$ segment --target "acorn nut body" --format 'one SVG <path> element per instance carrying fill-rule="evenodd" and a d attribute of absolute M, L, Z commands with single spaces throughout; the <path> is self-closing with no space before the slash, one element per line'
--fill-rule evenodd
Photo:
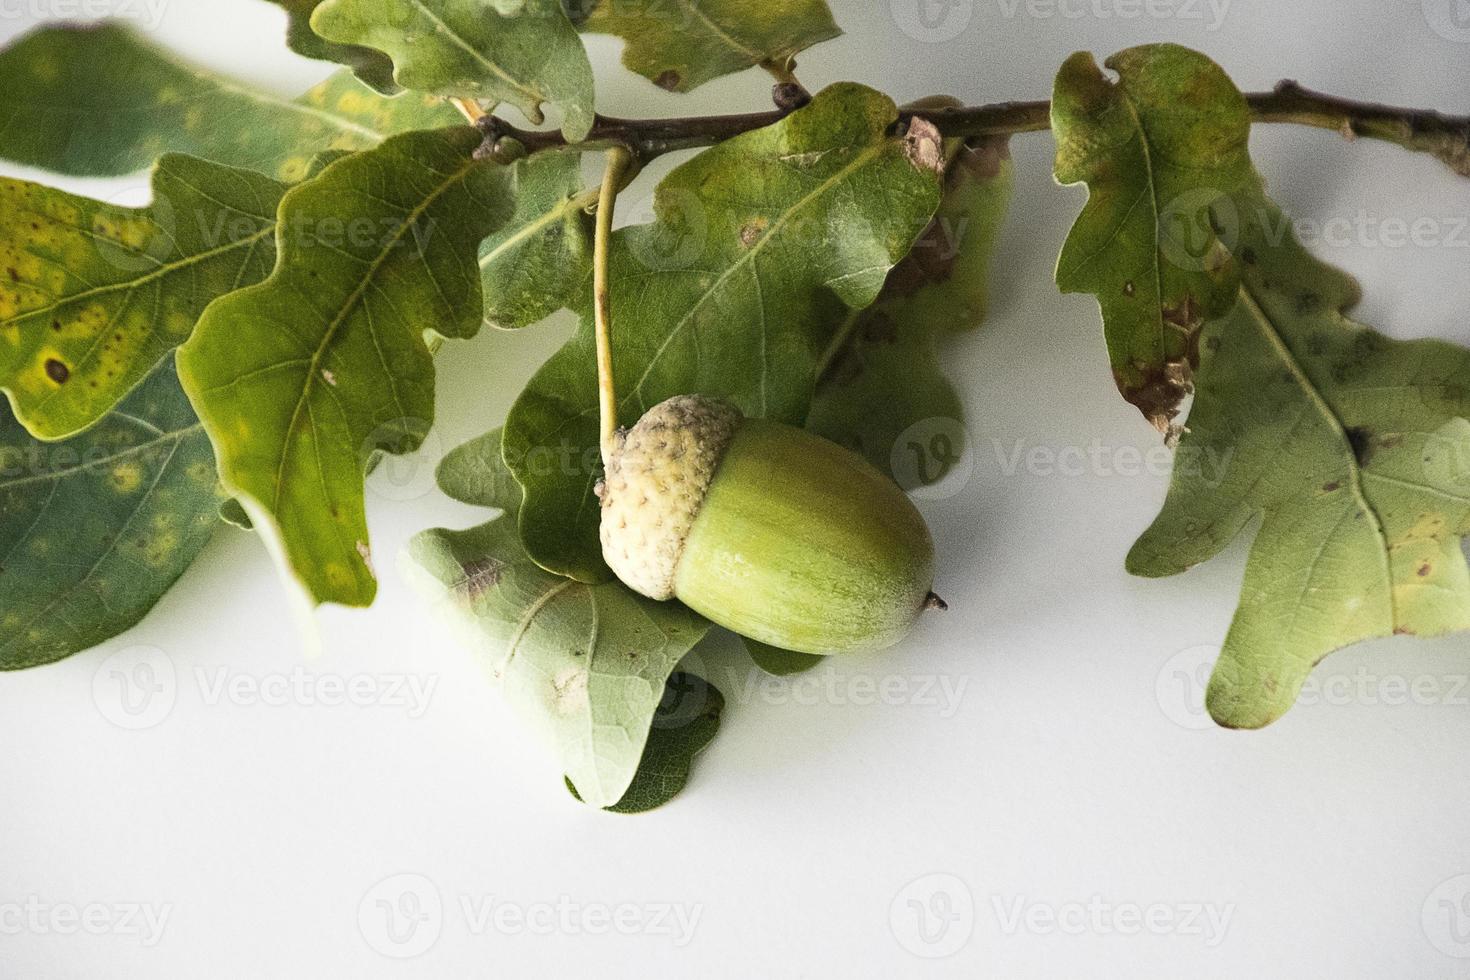
<path fill-rule="evenodd" d="M 905 494 L 862 457 L 804 430 L 760 419 L 746 419 L 730 404 L 701 396 L 677 396 L 650 409 L 621 439 L 609 460 L 602 494 L 601 537 L 604 559 L 626 585 L 656 600 L 678 599 L 713 622 L 758 641 L 787 650 L 817 654 L 881 649 L 901 640 L 924 608 L 933 606 L 933 543 L 924 521 Z"/>

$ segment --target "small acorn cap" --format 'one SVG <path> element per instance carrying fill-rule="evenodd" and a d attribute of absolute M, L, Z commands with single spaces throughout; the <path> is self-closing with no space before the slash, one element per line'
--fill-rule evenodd
<path fill-rule="evenodd" d="M 619 578 L 632 589 L 654 600 L 665 601 L 675 597 L 674 580 L 685 543 L 725 452 L 745 418 L 737 408 L 722 400 L 696 395 L 678 395 L 653 407 L 630 429 L 618 433 L 618 444 L 609 457 L 601 493 L 600 535 L 604 559 Z"/>

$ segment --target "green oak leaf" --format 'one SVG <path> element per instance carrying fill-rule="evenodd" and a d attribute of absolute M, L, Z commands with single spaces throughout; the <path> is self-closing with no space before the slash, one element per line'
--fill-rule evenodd
<path fill-rule="evenodd" d="M 610 240 L 611 315 L 617 354 L 614 360 L 621 424 L 631 425 L 651 406 L 678 393 L 701 393 L 729 398 L 746 413 L 799 424 L 805 419 L 821 355 L 848 309 L 865 307 L 878 295 L 888 271 L 907 252 L 938 206 L 942 150 L 936 129 L 918 120 L 903 137 L 892 133 L 898 110 L 887 96 L 846 82 L 829 88 L 774 126 L 742 135 L 704 152 L 671 172 L 656 189 L 653 223 L 622 228 Z M 599 507 L 592 490 L 600 471 L 594 345 L 590 317 L 585 315 L 579 332 L 538 371 L 511 409 L 506 425 L 504 456 L 527 492 L 519 523 L 526 548 L 544 568 L 588 582 L 607 579 L 598 538 Z"/>
<path fill-rule="evenodd" d="M 313 31 L 329 40 L 362 45 L 384 51 L 395 64 L 395 81 L 403 87 L 440 96 L 473 99 L 492 106 L 504 103 L 520 110 L 535 123 L 543 122 L 542 104 L 555 103 L 563 113 L 562 131 L 570 142 L 584 139 L 594 120 L 593 74 L 587 55 L 559 0 L 323 0 L 310 19 Z"/>
<path fill-rule="evenodd" d="M 799 51 L 841 35 L 825 0 L 577 0 L 583 12 L 578 22 L 583 31 L 616 35 L 626 39 L 623 64 L 666 90 L 686 92 L 716 78 L 766 62 L 786 66 Z"/>
<path fill-rule="evenodd" d="M 365 87 L 348 72 L 340 72 L 293 101 L 284 100 L 182 62 L 124 26 L 106 23 L 95 26 L 47 26 L 31 32 L 0 53 L 0 133 L 0 157 L 69 175 L 108 176 L 137 172 L 165 152 L 179 152 L 267 173 L 290 183 L 304 178 L 316 153 L 328 149 L 354 150 L 371 148 L 396 131 L 461 124 L 462 116 L 441 101 L 411 94 L 388 100 Z"/>
<path fill-rule="evenodd" d="M 718 689 L 701 678 L 681 670 L 669 677 L 634 779 L 621 799 L 604 810 L 624 814 L 645 813 L 669 803 L 687 784 L 695 757 L 711 742 L 718 732 L 725 701 Z M 578 801 L 583 799 L 570 779 L 565 779 L 569 791 Z"/>
<path fill-rule="evenodd" d="M 172 358 L 165 358 L 132 394 L 88 432 L 67 441 L 46 443 L 37 441 L 0 405 L 0 669 L 18 669 L 55 661 L 108 640 L 139 622 L 198 555 L 217 527 L 221 500 L 210 446 L 177 381 Z"/>
<path fill-rule="evenodd" d="M 467 502 L 497 506 L 508 513 L 488 523 L 466 531 L 435 529 L 419 534 L 410 545 L 406 573 L 462 633 L 472 649 L 483 656 L 492 677 L 511 703 L 556 751 L 565 775 L 588 804 L 604 808 L 619 803 L 633 783 L 669 678 L 684 655 L 706 634 L 710 624 L 678 603 L 658 603 L 638 595 L 617 582 L 589 585 L 548 573 L 531 560 L 521 545 L 513 517 L 519 487 L 505 470 L 495 432 L 450 453 L 440 466 L 439 479 L 446 492 Z"/>
<path fill-rule="evenodd" d="M 817 666 L 826 658 L 822 656 L 799 653 L 778 648 L 744 637 L 740 637 L 756 666 L 767 673 L 777 676 L 786 676 L 804 672 Z"/>
<path fill-rule="evenodd" d="M 480 263 L 484 290 L 486 323 L 497 328 L 512 329 L 530 325 L 571 304 L 583 290 L 590 290 L 593 221 L 587 210 L 595 204 L 598 192 L 584 188 L 579 153 L 548 151 L 528 157 L 517 170 L 512 189 L 515 197 L 515 214 L 481 245 Z"/>
<path fill-rule="evenodd" d="M 1219 221 L 1233 213 L 1232 201 L 1241 194 L 1248 205 L 1259 183 L 1248 157 L 1250 113 L 1243 97 L 1223 71 L 1205 56 L 1170 43 L 1128 49 L 1105 62 L 1119 77 L 1111 82 L 1085 51 L 1069 58 L 1057 75 L 1051 113 L 1056 142 L 1055 177 L 1063 184 L 1087 183 L 1090 196 L 1062 248 L 1055 279 L 1063 291 L 1095 293 L 1102 311 L 1111 364 L 1120 392 L 1160 431 L 1169 432 L 1197 362 L 1199 331 L 1205 321 L 1230 311 L 1240 279 Z"/>
<path fill-rule="evenodd" d="M 288 18 L 287 45 L 293 51 L 307 58 L 329 61 L 350 66 L 361 81 L 386 95 L 396 94 L 399 90 L 392 77 L 393 66 L 391 59 L 379 51 L 358 45 L 333 43 L 316 34 L 310 27 L 310 17 L 323 0 L 270 0 L 287 11 Z"/>
<path fill-rule="evenodd" d="M 274 263 L 276 209 L 286 187 L 261 175 L 183 156 L 160 157 L 152 177 L 153 202 L 145 208 L 117 207 L 25 181 L 0 178 L 0 382 L 21 422 L 39 438 L 56 439 L 75 434 L 103 416 L 158 363 L 161 357 L 187 338 L 205 307 L 214 298 L 265 278 Z"/>
<path fill-rule="evenodd" d="M 1470 525 L 1470 351 L 1433 340 L 1394 342 L 1344 317 L 1359 295 L 1353 279 L 1313 258 L 1294 239 L 1288 221 L 1262 197 L 1242 213 L 1236 254 L 1243 275 L 1237 304 L 1229 314 L 1205 326 L 1195 395 L 1164 509 L 1128 555 L 1128 570 L 1144 576 L 1174 575 L 1214 556 L 1259 516 L 1261 522 L 1248 559 L 1241 601 L 1207 692 L 1208 709 L 1218 723 L 1236 729 L 1268 725 L 1291 707 L 1311 669 L 1328 653 L 1359 641 L 1398 634 L 1437 635 L 1470 627 L 1470 577 L 1460 542 Z"/>
<path fill-rule="evenodd" d="M 509 176 L 515 169 L 472 159 L 480 134 L 470 127 L 395 135 L 379 147 L 341 159 L 281 199 L 278 262 L 267 281 L 223 297 L 208 308 L 179 357 L 181 377 L 217 450 L 222 478 L 314 601 L 366 606 L 376 593 L 365 520 L 364 470 L 375 452 L 406 453 L 419 446 L 433 418 L 434 369 L 425 334 L 454 338 L 471 337 L 481 325 L 481 289 L 475 261 L 480 241 L 510 217 Z"/>
<path fill-rule="evenodd" d="M 807 427 L 862 454 L 908 489 L 937 482 L 947 474 L 964 452 L 964 412 L 962 398 L 942 371 L 935 343 L 944 333 L 976 327 L 986 312 L 990 263 L 1011 195 L 1013 171 L 1006 141 L 989 139 L 968 147 L 955 141 L 946 175 L 943 200 L 933 221 L 905 259 L 890 272 L 882 294 L 872 306 L 854 313 L 819 382 Z"/>

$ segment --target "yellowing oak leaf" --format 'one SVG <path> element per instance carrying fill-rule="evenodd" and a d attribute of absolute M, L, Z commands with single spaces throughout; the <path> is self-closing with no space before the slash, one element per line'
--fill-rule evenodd
<path fill-rule="evenodd" d="M 36 436 L 53 440 L 73 435 L 102 417 L 170 351 L 188 337 L 204 308 L 217 297 L 265 278 L 274 261 L 276 209 L 286 187 L 261 175 L 171 154 L 160 159 L 153 174 L 153 202 L 143 209 L 114 206 L 24 181 L 0 178 L 0 387 L 8 393 L 19 420 Z"/>

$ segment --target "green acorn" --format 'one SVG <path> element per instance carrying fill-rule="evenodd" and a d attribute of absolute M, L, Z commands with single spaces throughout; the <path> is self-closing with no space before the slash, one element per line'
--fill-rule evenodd
<path fill-rule="evenodd" d="M 752 639 L 790 651 L 819 654 L 880 649 L 901 641 L 923 609 L 944 607 L 931 590 L 934 571 L 933 542 L 922 517 L 904 493 L 862 457 L 804 430 L 760 419 L 747 419 L 730 404 L 701 396 L 676 396 L 650 409 L 633 428 L 619 432 L 608 458 L 601 494 L 601 540 L 604 559 L 623 582 L 641 594 L 660 601 L 676 598 L 716 623 Z"/>

